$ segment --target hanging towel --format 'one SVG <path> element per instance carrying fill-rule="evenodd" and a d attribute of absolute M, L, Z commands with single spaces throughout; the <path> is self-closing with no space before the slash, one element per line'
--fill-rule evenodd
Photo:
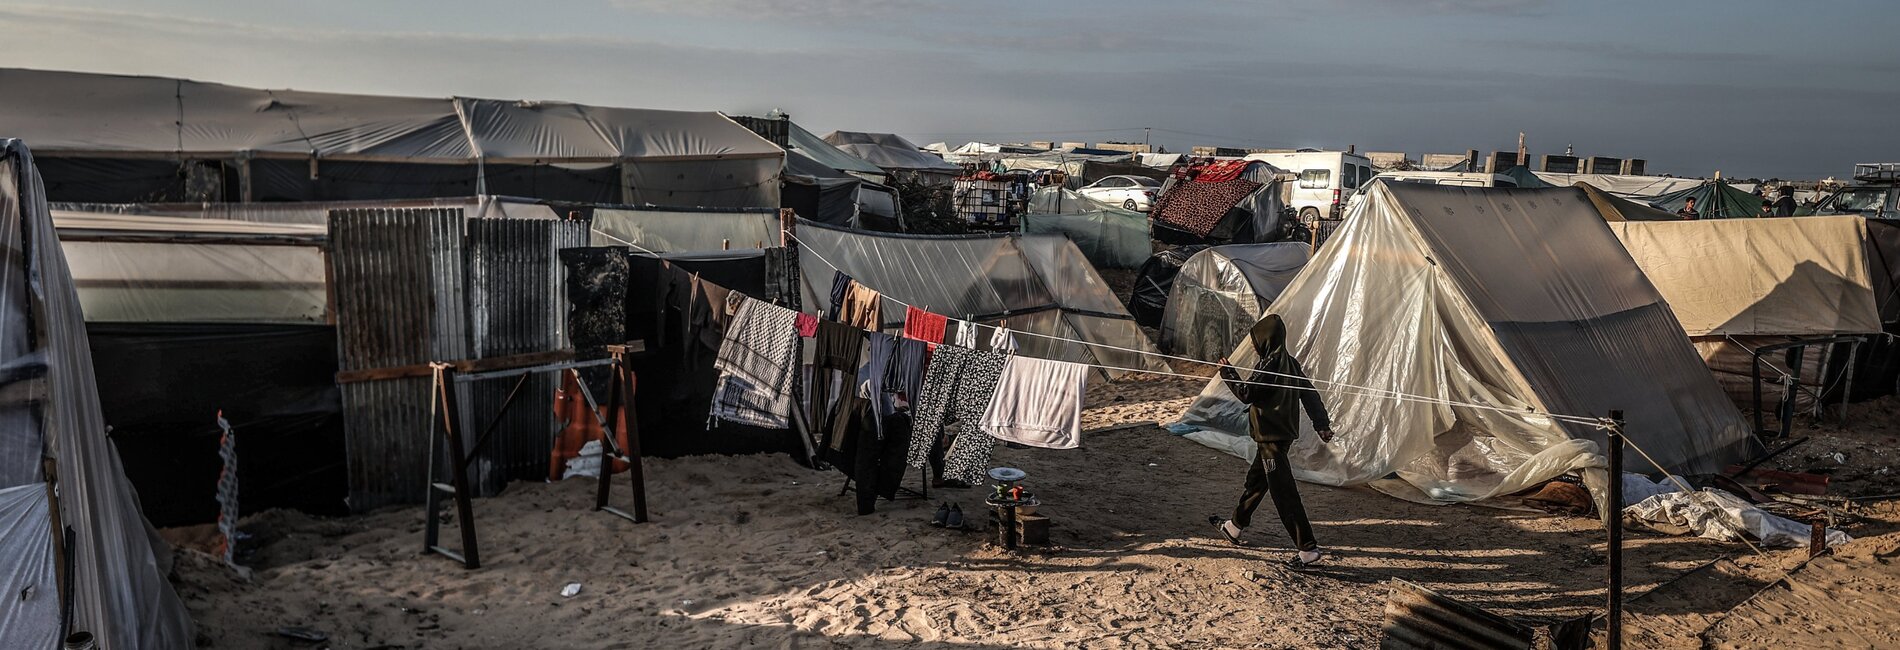
<path fill-rule="evenodd" d="M 911 306 L 906 306 L 906 320 L 903 333 L 905 337 L 935 344 L 943 343 L 948 318 Z"/>
<path fill-rule="evenodd" d="M 969 320 L 957 320 L 953 344 L 966 348 L 973 349 L 977 348 L 978 329 L 976 324 Z"/>
<path fill-rule="evenodd" d="M 818 326 L 818 320 L 816 316 L 809 314 L 799 313 L 796 317 L 796 329 L 800 338 L 813 338 L 816 334 Z"/>
<path fill-rule="evenodd" d="M 990 343 L 990 349 L 993 351 L 1007 353 L 1015 353 L 1018 347 L 1017 341 L 1012 332 L 1006 328 L 1002 327 L 997 327 L 992 336 Z"/>
<path fill-rule="evenodd" d="M 868 331 L 878 331 L 882 329 L 881 314 L 882 297 L 878 292 L 860 283 L 851 281 L 845 291 L 842 299 L 839 304 L 838 313 L 834 320 Z"/>
<path fill-rule="evenodd" d="M 757 300 L 742 299 L 730 324 L 714 365 L 720 373 L 714 395 L 711 418 L 769 428 L 789 428 L 792 405 L 792 378 L 796 367 L 799 339 L 796 327 L 796 312 Z"/>
<path fill-rule="evenodd" d="M 1065 449 L 1078 447 L 1080 419 L 1088 365 L 1017 356 L 1010 359 L 981 420 L 981 428 L 996 438 L 1035 447 Z"/>

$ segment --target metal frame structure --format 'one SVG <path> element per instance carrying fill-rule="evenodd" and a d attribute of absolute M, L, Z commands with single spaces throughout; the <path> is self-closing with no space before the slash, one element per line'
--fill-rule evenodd
<path fill-rule="evenodd" d="M 469 465 L 483 450 L 532 375 L 547 372 L 577 373 L 581 369 L 612 364 L 613 368 L 605 414 L 584 381 L 577 381 L 585 405 L 601 426 L 600 468 L 595 509 L 641 524 L 648 520 L 642 459 L 635 430 L 629 438 L 629 449 L 621 449 L 615 441 L 614 422 L 624 422 L 634 429 L 633 405 L 621 398 L 632 389 L 634 378 L 626 357 L 645 350 L 640 341 L 626 345 L 608 346 L 611 358 L 555 362 L 465 373 L 465 364 L 436 362 L 429 364 L 432 380 L 429 444 L 428 490 L 425 508 L 424 552 L 439 554 L 463 564 L 466 569 L 480 568 L 478 538 L 473 517 L 472 488 L 468 475 Z M 503 403 L 469 445 L 464 444 L 465 428 L 457 401 L 458 388 L 470 382 L 519 376 Z M 626 462 L 629 467 L 633 501 L 631 514 L 608 504 L 612 473 L 610 461 Z M 453 500 L 462 547 L 458 550 L 440 545 L 441 513 L 444 495 Z M 446 469 L 448 482 L 441 481 Z"/>

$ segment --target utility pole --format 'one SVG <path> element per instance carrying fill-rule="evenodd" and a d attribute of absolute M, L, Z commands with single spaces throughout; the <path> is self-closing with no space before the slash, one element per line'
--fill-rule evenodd
<path fill-rule="evenodd" d="M 1522 166 L 1529 168 L 1529 161 L 1527 160 L 1526 137 L 1524 132 L 1520 132 L 1518 136 L 1517 159 L 1517 163 Z"/>
<path fill-rule="evenodd" d="M 1144 138 L 1143 143 L 1144 153 L 1150 151 L 1149 143 L 1150 127 L 1143 127 L 1144 133 Z"/>

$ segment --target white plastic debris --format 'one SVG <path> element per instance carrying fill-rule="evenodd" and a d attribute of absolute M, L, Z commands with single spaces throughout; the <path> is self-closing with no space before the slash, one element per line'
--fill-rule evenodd
<path fill-rule="evenodd" d="M 590 440 L 580 449 L 575 457 L 566 460 L 563 479 L 579 477 L 598 478 L 600 470 L 600 442 L 596 440 Z"/>
<path fill-rule="evenodd" d="M 561 591 L 561 596 L 570 598 L 575 596 L 581 591 L 582 585 L 578 582 L 574 582 L 566 585 Z"/>
<path fill-rule="evenodd" d="M 1847 460 L 1845 454 L 1838 452 L 1832 453 L 1832 458 L 1839 464 L 1846 464 Z"/>

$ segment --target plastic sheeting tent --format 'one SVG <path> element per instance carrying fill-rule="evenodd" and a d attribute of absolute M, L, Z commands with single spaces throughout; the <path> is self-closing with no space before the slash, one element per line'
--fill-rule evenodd
<path fill-rule="evenodd" d="M 1689 199 L 1694 199 L 1701 219 L 1757 218 L 1761 216 L 1762 197 L 1732 186 L 1720 180 L 1707 180 L 1690 187 L 1649 198 L 1648 203 L 1658 209 L 1673 213 L 1683 208 Z"/>
<path fill-rule="evenodd" d="M 885 330 L 903 327 L 904 302 L 942 315 L 1032 334 L 1018 336 L 1019 352 L 1027 356 L 1140 370 L 1166 370 L 1145 335 L 1075 245 L 1061 236 L 1012 234 L 945 236 L 876 234 L 835 228 L 800 220 L 797 232 L 804 309 L 815 312 L 828 305 L 833 274 L 839 270 L 887 296 L 881 308 Z M 1151 354 L 1133 353 L 1092 344 L 1120 347 Z M 1110 378 L 1123 374 L 1118 371 L 1104 371 Z"/>
<path fill-rule="evenodd" d="M 683 210 L 598 208 L 593 211 L 591 245 L 596 246 L 634 246 L 655 252 L 699 252 L 777 246 L 780 239 L 777 212 L 770 210 L 683 211 Z"/>
<path fill-rule="evenodd" d="M 0 274 L 0 367 L 6 368 L 5 389 L 16 397 L 0 410 L 0 478 L 0 555 L 8 558 L 0 583 L 9 604 L 0 610 L 0 644 L 10 648 L 54 648 L 60 641 L 62 598 L 72 601 L 72 630 L 93 632 L 103 649 L 164 649 L 192 647 L 194 639 L 189 615 L 167 581 L 169 550 L 140 515 L 137 498 L 125 478 L 118 455 L 107 439 L 78 300 L 70 280 L 31 154 L 19 140 L 0 140 L 0 242 L 9 251 L 7 272 Z M 57 480 L 56 502 L 61 523 L 72 530 L 70 591 L 57 584 L 48 482 Z M 42 459 L 51 459 L 57 475 L 46 475 Z"/>
<path fill-rule="evenodd" d="M 1665 466 L 1679 473 L 1709 472 L 1748 455 L 1755 445 L 1741 416 L 1706 371 L 1662 298 L 1578 189 L 1478 189 L 1378 183 L 1270 309 L 1288 323 L 1288 344 L 1320 389 L 1339 435 L 1330 446 L 1304 435 L 1291 450 L 1295 471 L 1302 480 L 1338 485 L 1371 484 L 1392 494 L 1437 501 L 1475 501 L 1510 494 L 1571 471 L 1582 470 L 1599 499 L 1604 478 L 1600 430 L 1546 415 L 1604 416 L 1611 408 L 1626 411 L 1628 438 Z M 1181 420 L 1201 429 L 1188 437 L 1242 457 L 1252 452 L 1245 410 L 1220 381 L 1212 381 Z M 1251 345 L 1244 341 L 1230 357 L 1238 366 L 1253 363 Z M 1634 452 L 1625 459 L 1629 471 L 1654 471 Z M 1399 481 L 1379 480 L 1395 472 Z"/>
<path fill-rule="evenodd" d="M 1157 239 L 1176 244 L 1221 243 L 1249 243 L 1275 241 L 1282 234 L 1283 222 L 1282 180 L 1287 172 L 1264 162 L 1250 161 L 1239 178 L 1259 184 L 1259 188 L 1227 206 L 1225 211 L 1206 234 L 1191 231 L 1187 225 L 1169 222 L 1178 215 L 1200 215 L 1208 209 L 1220 209 L 1220 206 L 1201 205 L 1206 199 L 1191 200 L 1184 198 L 1198 194 L 1197 190 L 1206 189 L 1199 182 L 1171 176 L 1164 183 L 1149 215 L 1157 223 L 1153 230 Z"/>
<path fill-rule="evenodd" d="M 386 199 L 505 194 L 611 203 L 720 207 L 776 207 L 784 151 L 718 113 L 597 107 L 563 102 L 373 96 L 255 89 L 178 79 L 0 68 L 0 86 L 11 93 L 0 111 L 0 131 L 36 143 L 54 200 L 116 202 L 159 200 L 302 201 Z"/>
<path fill-rule="evenodd" d="M 1311 257 L 1311 247 L 1302 242 L 1216 246 L 1196 253 L 1181 267 L 1174 281 L 1160 329 L 1160 346 L 1169 353 L 1210 361 L 1226 356 L 1245 337 L 1247 331 L 1298 274 Z"/>
<path fill-rule="evenodd" d="M 1582 190 L 1604 219 L 1609 222 L 1632 221 L 1683 221 L 1683 218 L 1671 212 L 1664 211 L 1647 204 L 1639 203 L 1605 191 L 1583 181 L 1579 181 L 1572 186 Z"/>
<path fill-rule="evenodd" d="M 1159 327 L 1163 320 L 1174 283 L 1183 265 L 1195 254 L 1210 247 L 1206 245 L 1191 245 L 1161 251 L 1154 254 L 1138 269 L 1130 301 L 1130 311 L 1141 325 L 1148 327 Z"/>
<path fill-rule="evenodd" d="M 839 149 L 874 165 L 887 172 L 910 172 L 940 176 L 954 176 L 962 174 L 963 168 L 934 155 L 920 151 L 917 146 L 901 137 L 893 134 L 835 131 L 824 137 L 824 141 Z"/>
<path fill-rule="evenodd" d="M 1531 172 L 1551 186 L 1570 186 L 1580 182 L 1587 183 L 1609 193 L 1625 198 L 1644 200 L 1693 187 L 1702 183 L 1702 179 L 1653 176 L 1599 174 L 1569 174 L 1545 172 Z"/>
<path fill-rule="evenodd" d="M 1037 190 L 1031 198 L 1028 212 L 1021 217 L 1022 231 L 1029 234 L 1060 234 L 1076 244 L 1096 268 L 1128 269 L 1139 267 L 1152 252 L 1148 215 L 1105 204 L 1067 189 L 1058 187 L 1045 187 Z"/>

